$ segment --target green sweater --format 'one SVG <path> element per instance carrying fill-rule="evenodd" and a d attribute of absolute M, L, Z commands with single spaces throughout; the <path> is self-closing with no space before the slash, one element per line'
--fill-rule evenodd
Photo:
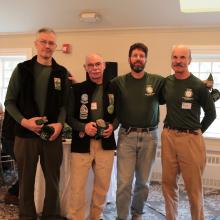
<path fill-rule="evenodd" d="M 214 120 L 216 116 L 215 107 L 214 103 L 211 97 L 209 92 L 205 86 L 200 79 L 199 79 L 192 74 L 187 79 L 179 80 L 181 79 L 176 79 L 174 75 L 168 76 L 165 80 L 164 92 L 164 96 L 167 107 L 167 114 L 164 123 L 172 128 L 187 129 L 195 130 L 201 128 L 202 132 L 204 132 Z M 200 112 L 201 106 L 204 111 L 204 117 L 200 123 Z"/>
<path fill-rule="evenodd" d="M 158 75 L 147 73 L 140 79 L 135 79 L 129 72 L 128 74 L 112 79 L 112 89 L 115 95 L 117 116 L 118 121 L 122 124 L 122 127 L 153 127 L 158 125 L 159 121 L 159 100 L 161 95 L 164 77 Z"/>

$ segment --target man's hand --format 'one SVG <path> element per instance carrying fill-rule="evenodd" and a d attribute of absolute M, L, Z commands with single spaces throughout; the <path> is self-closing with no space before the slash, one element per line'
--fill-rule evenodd
<path fill-rule="evenodd" d="M 54 132 L 49 139 L 49 141 L 54 141 L 60 134 L 62 130 L 63 126 L 63 124 L 61 123 L 52 123 L 47 125 L 54 128 Z"/>
<path fill-rule="evenodd" d="M 68 79 L 73 82 L 71 83 L 73 84 L 77 83 L 77 81 L 74 75 L 70 74 L 72 75 L 68 76 Z"/>
<path fill-rule="evenodd" d="M 42 119 L 45 117 L 34 117 L 29 119 L 23 118 L 21 121 L 21 125 L 31 131 L 37 134 L 38 135 L 40 134 L 41 128 L 44 126 L 42 125 L 38 125 L 36 124 L 36 120 Z"/>
<path fill-rule="evenodd" d="M 96 124 L 95 122 L 90 122 L 86 124 L 85 127 L 85 133 L 90 136 L 92 137 L 96 135 L 97 131 Z"/>
<path fill-rule="evenodd" d="M 111 135 L 113 131 L 113 125 L 111 124 L 109 124 L 107 129 L 104 130 L 103 137 L 105 138 L 109 138 Z"/>

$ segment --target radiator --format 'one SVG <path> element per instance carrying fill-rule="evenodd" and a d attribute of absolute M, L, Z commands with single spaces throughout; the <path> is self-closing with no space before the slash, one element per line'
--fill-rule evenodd
<path fill-rule="evenodd" d="M 207 158 L 206 167 L 204 171 L 203 178 L 203 185 L 204 187 L 220 189 L 220 152 L 218 151 L 207 151 Z M 157 151 L 156 158 L 156 160 L 154 166 L 151 179 L 155 181 L 161 181 L 161 152 L 159 148 Z M 179 183 L 183 183 L 183 179 L 181 178 L 180 177 Z"/>

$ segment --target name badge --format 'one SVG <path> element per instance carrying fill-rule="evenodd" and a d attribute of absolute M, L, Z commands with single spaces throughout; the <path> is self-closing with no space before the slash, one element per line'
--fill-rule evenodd
<path fill-rule="evenodd" d="M 192 107 L 192 103 L 190 103 L 182 102 L 182 109 L 191 109 Z"/>
<path fill-rule="evenodd" d="M 91 110 L 97 110 L 97 102 L 92 102 L 91 105 Z"/>

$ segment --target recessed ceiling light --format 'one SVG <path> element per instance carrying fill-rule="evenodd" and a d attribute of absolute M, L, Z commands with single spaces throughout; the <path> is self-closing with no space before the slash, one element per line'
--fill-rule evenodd
<path fill-rule="evenodd" d="M 94 12 L 84 12 L 80 13 L 80 20 L 84 22 L 92 23 L 96 22 L 100 20 L 100 17 L 98 13 Z"/>
<path fill-rule="evenodd" d="M 220 0 L 179 0 L 180 2 L 180 8 L 182 12 L 187 13 L 191 13 L 208 12 L 220 12 Z"/>

